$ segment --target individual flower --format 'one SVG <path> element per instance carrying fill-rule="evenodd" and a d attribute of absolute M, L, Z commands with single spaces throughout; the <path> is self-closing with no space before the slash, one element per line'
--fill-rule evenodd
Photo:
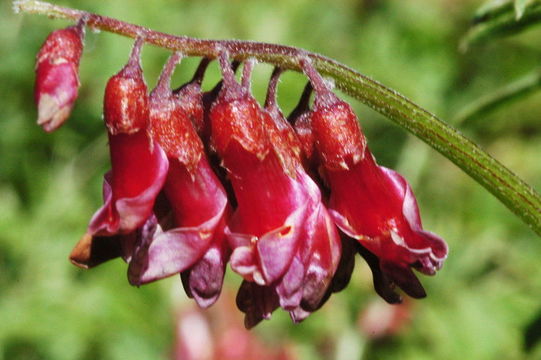
<path fill-rule="evenodd" d="M 266 108 L 264 112 L 249 92 L 249 76 L 253 62 L 245 63 L 242 85 L 237 83 L 226 58 L 222 55 L 220 59 L 224 78 L 224 85 L 210 112 L 212 144 L 228 172 L 238 206 L 226 229 L 233 252 L 231 256 L 232 269 L 244 277 L 245 281 L 239 290 L 237 305 L 246 313 L 245 325 L 249 328 L 268 316 L 279 306 L 289 311 L 294 320 L 300 321 L 313 309 L 317 307 L 324 296 L 334 274 L 340 257 L 340 239 L 327 211 L 321 202 L 321 195 L 316 185 L 305 172 L 299 158 L 300 146 L 294 132 L 278 110 L 274 97 L 279 73 L 273 76 Z"/>
<path fill-rule="evenodd" d="M 155 200 L 166 179 L 168 167 L 167 156 L 159 146 L 152 146 L 147 131 L 149 113 L 147 88 L 143 78 L 140 63 L 140 51 L 144 40 L 138 39 L 133 48 L 129 61 L 125 67 L 108 81 L 105 91 L 104 102 L 104 119 L 108 132 L 112 169 L 105 177 L 103 188 L 104 204 L 95 214 L 89 224 L 88 233 L 93 236 L 110 236 L 130 233 L 143 225 L 151 215 Z"/>
<path fill-rule="evenodd" d="M 170 88 L 170 79 L 174 68 L 182 57 L 176 52 L 167 63 L 156 87 L 150 95 L 149 108 L 150 124 L 149 131 L 154 146 L 162 148 L 168 157 L 169 168 L 163 190 L 163 194 L 172 212 L 172 225 L 169 229 L 162 225 L 163 231 L 157 231 L 149 241 L 135 252 L 130 262 L 129 279 L 132 284 L 142 284 L 185 271 L 184 278 L 188 293 L 196 299 L 201 306 L 207 307 L 215 301 L 220 292 L 229 251 L 225 241 L 224 232 L 225 224 L 230 211 L 226 192 L 211 167 L 204 152 L 204 146 L 197 134 L 194 125 L 202 122 L 202 101 L 201 92 L 190 88 L 192 84 L 188 84 L 174 95 Z"/>
<path fill-rule="evenodd" d="M 45 131 L 52 132 L 62 125 L 69 116 L 78 94 L 79 80 L 78 68 L 83 49 L 84 29 L 84 19 L 80 19 L 77 25 L 54 31 L 48 36 L 37 55 L 35 71 L 36 75 L 34 97 L 38 110 L 38 118 L 37 123 L 42 126 Z"/>
<path fill-rule="evenodd" d="M 315 147 L 325 180 L 330 188 L 329 208 L 336 224 L 344 233 L 358 241 L 367 251 L 367 256 L 373 255 L 377 257 L 376 262 L 386 287 L 387 299 L 392 302 L 398 302 L 400 298 L 390 292 L 393 283 L 397 285 L 412 297 L 419 298 L 426 295 L 422 286 L 411 269 L 412 267 L 425 274 L 432 275 L 441 267 L 447 255 L 447 244 L 435 234 L 423 230 L 417 203 L 410 186 L 401 175 L 394 171 L 377 165 L 367 146 L 356 116 L 348 104 L 340 100 L 329 90 L 328 86 L 308 61 L 304 59 L 303 67 L 316 91 L 316 97 L 310 119 L 310 127 L 313 136 Z"/>

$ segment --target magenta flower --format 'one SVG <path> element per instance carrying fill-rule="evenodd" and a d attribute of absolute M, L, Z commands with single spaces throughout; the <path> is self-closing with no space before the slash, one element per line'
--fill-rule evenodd
<path fill-rule="evenodd" d="M 117 74 L 110 79 L 105 90 L 104 103 L 104 117 L 108 132 L 112 169 L 110 173 L 106 174 L 104 184 L 104 205 L 95 214 L 89 224 L 88 233 L 92 235 L 105 236 L 130 233 L 143 225 L 152 213 L 155 200 L 165 181 L 168 168 L 167 158 L 161 147 L 151 146 L 151 141 L 147 134 L 148 118 L 148 99 L 147 88 L 142 76 L 142 71 L 140 65 L 140 50 L 143 42 L 140 38 L 134 46 L 128 64 Z"/>
<path fill-rule="evenodd" d="M 446 243 L 435 234 L 423 230 L 417 203 L 410 186 L 403 177 L 394 171 L 377 165 L 367 146 L 356 117 L 350 106 L 330 92 L 319 75 L 308 66 L 304 68 L 316 89 L 316 98 L 310 120 L 316 151 L 323 168 L 323 173 L 330 188 L 330 211 L 336 224 L 344 233 L 358 241 L 365 248 L 376 257 L 379 268 L 389 286 L 392 282 L 400 287 L 409 295 L 417 298 L 425 296 L 424 289 L 412 271 L 411 267 L 427 275 L 432 275 L 441 268 L 448 251 Z"/>
<path fill-rule="evenodd" d="M 221 59 L 224 76 L 224 86 L 210 112 L 213 145 L 228 171 L 237 202 L 237 208 L 226 229 L 233 252 L 231 256 L 231 268 L 246 280 L 239 290 L 238 299 L 239 308 L 246 313 L 245 323 L 249 328 L 268 316 L 279 306 L 290 312 L 294 320 L 300 321 L 313 309 L 317 308 L 326 293 L 339 262 L 341 247 L 340 239 L 329 215 L 321 201 L 321 195 L 317 186 L 305 172 L 299 159 L 300 145 L 293 130 L 280 113 L 274 98 L 279 72 L 275 73 L 271 82 L 266 109 L 262 110 L 250 94 L 248 77 L 251 69 L 251 62 L 245 64 L 242 86 L 235 82 L 229 64 Z"/>
<path fill-rule="evenodd" d="M 183 89 L 190 89 L 188 97 L 181 91 L 175 95 L 170 90 L 170 78 L 174 68 L 180 60 L 180 54 L 174 54 L 166 66 L 156 87 L 150 95 L 150 134 L 155 146 L 163 149 L 167 155 L 169 168 L 163 189 L 163 193 L 172 212 L 172 224 L 168 225 L 161 221 L 162 227 L 143 245 L 135 252 L 129 267 L 129 279 L 132 284 L 142 284 L 185 271 L 184 278 L 188 293 L 194 297 L 201 306 L 207 307 L 215 301 L 220 291 L 229 251 L 224 240 L 224 228 L 230 211 L 226 192 L 211 167 L 204 152 L 204 147 L 196 132 L 194 123 L 202 123 L 202 100 L 200 90 L 199 97 L 189 84 Z"/>
<path fill-rule="evenodd" d="M 35 101 L 38 107 L 38 118 L 37 123 L 42 126 L 45 131 L 52 132 L 62 125 L 69 116 L 78 94 L 79 80 L 78 70 L 83 48 L 84 25 L 81 20 L 77 25 L 54 31 L 48 36 L 37 55 L 36 64 L 36 76 L 34 94 Z"/>

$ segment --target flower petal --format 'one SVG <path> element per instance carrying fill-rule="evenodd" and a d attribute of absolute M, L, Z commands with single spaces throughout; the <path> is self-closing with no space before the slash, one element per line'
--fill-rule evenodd
<path fill-rule="evenodd" d="M 249 329 L 253 327 L 264 319 L 270 319 L 272 312 L 279 307 L 279 300 L 273 288 L 266 286 L 261 286 L 254 283 L 253 282 L 243 281 L 238 291 L 236 300 L 237 306 L 241 311 L 245 313 L 245 319 L 244 323 L 246 328 Z"/>
<path fill-rule="evenodd" d="M 166 155 L 160 147 L 155 145 L 151 151 L 148 140 L 144 131 L 131 135 L 110 135 L 111 152 L 113 165 L 113 171 L 105 176 L 103 187 L 104 197 L 104 205 L 95 214 L 89 224 L 88 232 L 102 236 L 108 236 L 120 233 L 128 233 L 143 225 L 152 212 L 155 200 L 165 181 L 169 164 Z"/>
<path fill-rule="evenodd" d="M 104 262 L 121 256 L 122 254 L 121 235 L 110 237 L 105 237 L 93 236 L 90 234 L 86 233 L 76 245 L 69 256 L 70 261 L 76 266 L 87 269 L 97 266 Z"/>
<path fill-rule="evenodd" d="M 280 306 L 281 307 L 286 310 L 293 310 L 299 306 L 303 297 L 303 281 L 305 278 L 305 268 L 298 256 L 295 256 L 291 262 L 287 271 L 276 286 L 276 292 L 279 298 Z"/>
<path fill-rule="evenodd" d="M 221 230 L 217 228 L 220 223 L 224 225 L 222 220 L 226 205 L 225 203 L 222 210 L 213 217 L 204 223 L 196 227 L 189 227 L 177 228 L 156 234 L 148 246 L 137 251 L 130 263 L 128 272 L 130 283 L 140 285 L 179 273 L 187 269 L 196 263 L 203 255 L 207 250 L 213 240 L 215 233 L 220 233 Z"/>
<path fill-rule="evenodd" d="M 214 304 L 218 298 L 221 292 L 228 255 L 228 251 L 224 243 L 216 243 L 211 246 L 200 260 L 188 270 L 181 274 L 185 290 L 190 297 L 194 298 L 198 305 L 203 308 L 207 308 Z"/>
<path fill-rule="evenodd" d="M 321 306 L 337 269 L 340 259 L 340 255 L 342 251 L 341 240 L 329 214 L 324 206 L 320 203 L 314 214 L 315 224 L 315 230 L 311 238 L 312 246 L 310 253 L 310 257 L 306 265 L 306 272 L 304 280 L 302 301 L 301 305 L 304 310 L 310 311 L 314 311 Z"/>

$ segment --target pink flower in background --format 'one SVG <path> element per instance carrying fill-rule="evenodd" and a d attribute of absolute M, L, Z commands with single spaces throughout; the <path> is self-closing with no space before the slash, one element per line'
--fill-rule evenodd
<path fill-rule="evenodd" d="M 172 360 L 245 360 L 249 359 L 272 360 L 292 360 L 297 358 L 290 344 L 275 341 L 271 344 L 267 343 L 255 333 L 246 330 L 236 314 L 231 292 L 224 292 L 221 301 L 214 307 L 205 312 L 195 308 L 190 308 L 179 311 L 175 328 L 175 343 L 172 356 Z"/>

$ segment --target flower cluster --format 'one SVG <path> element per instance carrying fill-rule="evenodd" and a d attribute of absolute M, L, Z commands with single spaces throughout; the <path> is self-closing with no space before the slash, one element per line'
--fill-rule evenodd
<path fill-rule="evenodd" d="M 89 268 L 120 256 L 128 265 L 128 282 L 137 286 L 180 273 L 185 292 L 203 308 L 212 305 L 220 294 L 227 263 L 243 280 L 237 295 L 237 306 L 245 315 L 245 325 L 251 328 L 279 307 L 289 312 L 295 322 L 301 321 L 324 304 L 332 293 L 342 290 L 349 281 L 357 251 L 365 258 L 373 272 L 376 291 L 389 303 L 401 302 L 396 286 L 415 299 L 424 297 L 425 293 L 412 268 L 431 276 L 441 267 L 447 254 L 447 246 L 443 240 L 422 228 L 417 204 L 411 188 L 400 174 L 378 165 L 368 148 L 357 118 L 348 104 L 338 98 L 307 58 L 298 60 L 309 81 L 296 109 L 286 119 L 277 103 L 277 86 L 282 70 L 277 68 L 270 78 L 266 100 L 263 108 L 250 93 L 250 76 L 256 61 L 245 59 L 240 83 L 234 77 L 239 62 L 230 63 L 225 50 L 218 57 L 223 79 L 213 90 L 202 92 L 202 79 L 210 59 L 203 59 L 192 80 L 176 89 L 171 88 L 171 75 L 183 56 L 179 53 L 173 53 L 165 65 L 156 87 L 149 92 L 143 78 L 140 56 L 144 38 L 137 38 L 125 68 L 109 79 L 105 90 L 103 114 L 109 142 L 112 169 L 104 176 L 103 189 L 104 204 L 92 217 L 86 233 L 72 251 L 70 258 L 75 265 Z M 48 131 L 54 130 L 66 119 L 75 100 L 79 84 L 77 70 L 81 53 L 84 23 L 55 32 L 47 39 L 38 56 L 36 88 L 40 124 Z"/>

